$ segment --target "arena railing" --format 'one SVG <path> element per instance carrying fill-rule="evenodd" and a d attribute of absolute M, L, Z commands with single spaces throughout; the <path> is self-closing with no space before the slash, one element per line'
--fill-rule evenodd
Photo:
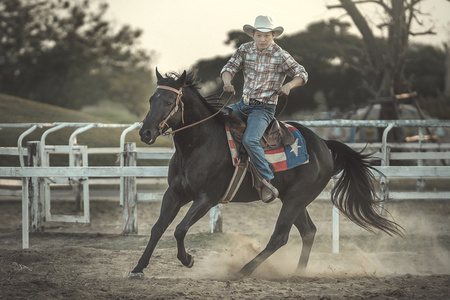
<path fill-rule="evenodd" d="M 20 167 L 0 167 L 0 177 L 13 178 L 21 178 L 22 196 L 23 248 L 28 248 L 29 216 L 28 206 L 29 202 L 29 179 L 48 178 L 87 178 L 91 177 L 104 178 L 120 178 L 120 201 L 124 208 L 124 215 L 131 215 L 125 210 L 129 209 L 129 198 L 135 198 L 141 201 L 146 199 L 145 195 L 138 196 L 126 190 L 125 179 L 138 177 L 155 178 L 163 178 L 167 176 L 167 166 L 125 166 L 124 159 L 129 151 L 125 151 L 126 144 L 125 140 L 128 133 L 141 127 L 141 123 L 127 124 L 77 123 L 59 123 L 0 124 L 0 129 L 13 128 L 21 128 L 26 129 L 20 136 L 17 142 L 17 148 L 11 147 L 0 147 L 0 155 L 19 155 Z M 395 127 L 408 127 L 425 128 L 429 127 L 450 128 L 450 121 L 403 120 L 385 121 L 331 120 L 320 120 L 318 121 L 300 121 L 304 126 L 315 128 L 325 127 L 334 128 L 340 128 L 344 127 L 355 128 L 373 127 L 384 128 L 381 144 L 367 144 L 368 148 L 379 148 L 378 157 L 381 163 L 376 168 L 385 174 L 379 177 L 382 187 L 381 198 L 385 200 L 389 199 L 388 178 L 443 178 L 448 179 L 450 175 L 450 166 L 429 166 L 422 163 L 425 159 L 435 159 L 446 160 L 450 159 L 449 155 L 450 143 L 436 144 L 434 148 L 420 140 L 420 134 L 417 152 L 395 153 L 391 151 L 395 146 L 387 141 L 388 132 Z M 124 128 L 119 143 L 119 148 L 88 148 L 88 153 L 117 152 L 120 156 L 120 166 L 105 166 L 101 167 L 75 166 L 74 153 L 78 153 L 79 149 L 75 144 L 76 136 L 93 128 Z M 49 165 L 46 156 L 37 167 L 25 166 L 24 157 L 29 154 L 22 144 L 26 137 L 37 128 L 48 128 L 41 137 L 38 152 L 44 153 L 48 147 L 45 140 L 49 134 L 68 127 L 77 128 L 69 138 L 67 151 L 69 155 L 69 167 L 53 167 Z M 403 199 L 410 199 L 414 197 L 423 197 L 427 199 L 450 199 L 448 192 L 441 193 L 415 192 L 415 194 L 403 195 Z M 338 211 L 333 209 L 333 252 L 339 252 L 339 226 Z M 390 166 L 389 161 L 394 159 L 413 159 L 418 162 L 413 166 Z M 174 150 L 165 148 L 159 152 L 153 152 L 155 159 L 161 158 L 168 159 L 172 154 Z M 217 205 L 211 212 L 210 216 L 214 218 L 221 217 L 221 205 Z M 145 151 L 145 147 L 132 148 L 132 152 L 140 153 Z M 363 147 L 361 143 L 354 144 L 350 143 L 350 146 Z M 215 224 L 221 223 L 216 220 L 210 223 Z M 146 155 L 139 155 L 140 159 Z M 89 199 L 88 192 L 85 198 Z M 45 203 L 50 203 L 48 198 Z M 159 198 L 154 196 L 150 199 Z M 127 205 L 123 205 L 125 200 Z M 214 232 L 214 228 L 209 229 Z M 425 150 L 428 152 L 419 152 Z"/>

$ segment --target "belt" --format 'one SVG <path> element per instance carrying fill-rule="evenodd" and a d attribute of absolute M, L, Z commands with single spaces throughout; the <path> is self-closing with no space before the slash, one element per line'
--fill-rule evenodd
<path fill-rule="evenodd" d="M 265 103 L 256 99 L 249 99 L 249 105 L 260 105 Z"/>
<path fill-rule="evenodd" d="M 245 94 L 242 99 L 243 99 L 244 104 L 249 105 L 258 105 L 265 104 L 264 102 L 253 98 L 248 98 Z"/>

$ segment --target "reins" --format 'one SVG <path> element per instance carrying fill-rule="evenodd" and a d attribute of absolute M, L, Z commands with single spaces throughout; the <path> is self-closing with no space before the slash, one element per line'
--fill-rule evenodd
<path fill-rule="evenodd" d="M 234 95 L 232 93 L 223 106 L 213 114 L 201 120 L 191 124 L 182 127 L 178 129 L 167 132 L 163 132 L 165 127 L 171 127 L 167 123 L 170 118 L 178 111 L 180 104 L 182 109 L 181 113 L 182 123 L 184 126 L 184 104 L 182 100 L 183 93 L 181 88 L 177 90 L 177 89 L 167 86 L 162 85 L 158 85 L 157 88 L 174 92 L 177 96 L 175 103 L 175 106 L 164 120 L 160 122 L 159 127 L 159 131 L 161 135 L 165 136 L 170 135 L 174 135 L 175 133 L 202 123 L 216 116 L 224 108 L 228 105 L 229 102 Z M 279 116 L 283 113 L 285 108 L 286 108 L 287 104 L 288 97 L 286 95 L 286 100 L 284 105 L 281 111 L 278 115 Z M 224 92 L 221 93 L 218 99 L 222 99 L 221 98 Z M 257 115 L 261 113 L 266 108 L 263 108 Z M 242 114 L 246 115 L 245 113 L 241 111 Z M 236 107 L 240 110 L 237 104 Z M 254 114 L 250 116 L 255 116 Z"/>
<path fill-rule="evenodd" d="M 218 111 L 211 115 L 201 120 L 191 124 L 187 125 L 175 130 L 171 130 L 170 132 L 163 132 L 165 126 L 169 127 L 167 122 L 178 110 L 179 103 L 181 103 L 182 111 L 182 122 L 184 126 L 184 104 L 182 100 L 182 87 L 178 90 L 168 86 L 162 86 L 158 85 L 157 88 L 171 91 L 177 94 L 177 97 L 175 106 L 169 114 L 159 125 L 159 130 L 161 135 L 173 135 L 177 132 L 195 126 L 204 122 L 214 117 L 219 114 L 222 109 L 226 107 L 233 96 L 233 94 L 229 97 L 225 103 Z M 222 92 L 219 98 L 221 98 L 224 92 Z"/>

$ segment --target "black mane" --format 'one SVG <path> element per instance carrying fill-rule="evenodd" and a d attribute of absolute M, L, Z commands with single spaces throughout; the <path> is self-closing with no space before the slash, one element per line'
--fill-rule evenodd
<path fill-rule="evenodd" d="M 188 71 L 187 70 L 186 78 L 185 87 L 189 87 L 193 89 L 193 90 L 197 90 L 201 89 L 200 82 L 197 78 L 197 71 L 196 69 L 192 69 Z M 161 79 L 158 83 L 168 83 L 173 82 L 180 78 L 181 76 L 182 75 L 176 72 L 172 71 L 165 74 L 165 78 Z"/>
<path fill-rule="evenodd" d="M 186 77 L 186 81 L 184 86 L 194 93 L 199 98 L 212 114 L 216 113 L 223 106 L 225 102 L 220 97 L 222 92 L 217 92 L 209 96 L 205 97 L 201 95 L 199 91 L 201 88 L 201 82 L 198 78 L 197 69 L 192 69 L 187 72 Z M 180 78 L 181 74 L 172 71 L 165 74 L 165 78 L 161 79 L 157 84 L 166 84 L 175 82 L 176 80 Z M 223 123 L 231 123 L 236 122 L 235 115 L 231 116 L 227 113 L 221 111 L 214 117 Z M 228 105 L 233 103 L 229 102 Z"/>

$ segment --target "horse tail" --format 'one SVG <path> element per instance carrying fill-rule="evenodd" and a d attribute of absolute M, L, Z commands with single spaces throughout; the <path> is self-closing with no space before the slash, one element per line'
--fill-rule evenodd
<path fill-rule="evenodd" d="M 369 156 L 356 151 L 341 142 L 331 140 L 327 140 L 326 143 L 333 155 L 334 167 L 333 176 L 342 171 L 331 192 L 331 200 L 336 207 L 348 218 L 356 224 L 370 232 L 375 232 L 375 228 L 383 231 L 389 235 L 397 235 L 402 236 L 404 231 L 402 227 L 396 223 L 381 216 L 379 212 L 380 200 L 376 193 L 374 183 L 376 180 L 372 171 L 379 172 L 370 165 Z"/>

